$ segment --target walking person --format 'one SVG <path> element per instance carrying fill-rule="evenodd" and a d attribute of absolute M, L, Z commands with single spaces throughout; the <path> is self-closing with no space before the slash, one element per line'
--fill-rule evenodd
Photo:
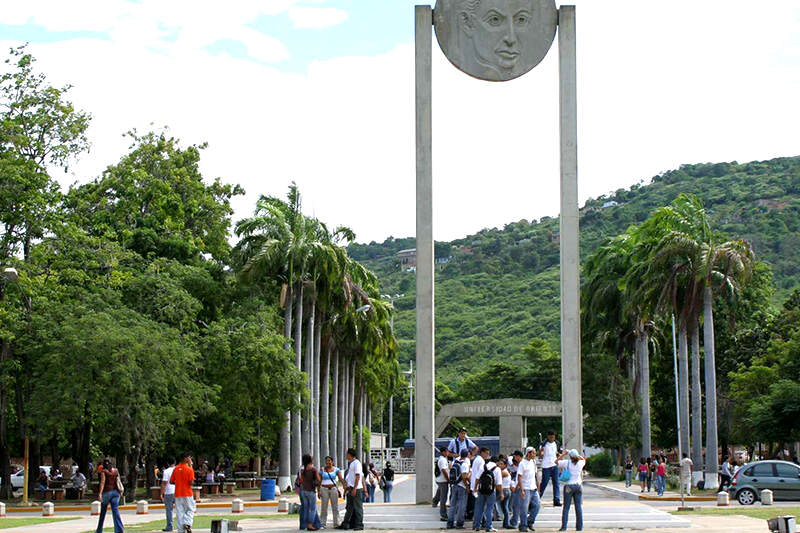
<path fill-rule="evenodd" d="M 300 482 L 300 499 L 301 503 L 299 519 L 299 530 L 317 531 L 321 526 L 320 520 L 316 507 L 316 502 L 321 479 L 320 472 L 313 466 L 313 457 L 309 454 L 302 455 L 302 469 L 299 474 Z"/>
<path fill-rule="evenodd" d="M 391 463 L 387 461 L 384 469 L 381 474 L 381 486 L 383 493 L 383 497 L 384 503 L 390 503 L 393 488 L 394 476 L 395 472 L 391 467 Z M 445 497 L 446 500 L 446 494 Z"/>
<path fill-rule="evenodd" d="M 639 462 L 637 478 L 641 485 L 641 492 L 644 493 L 645 491 L 647 476 L 647 472 L 648 468 L 644 457 L 641 457 Z"/>
<path fill-rule="evenodd" d="M 367 503 L 375 503 L 375 492 L 378 485 L 378 481 L 379 477 L 375 467 L 374 463 L 369 463 L 366 475 L 366 479 L 367 487 L 368 492 Z"/>
<path fill-rule="evenodd" d="M 171 484 L 170 481 L 171 476 L 175 468 L 175 462 L 174 458 L 169 458 L 167 461 L 167 467 L 163 471 L 160 491 L 161 501 L 164 503 L 166 519 L 166 527 L 161 531 L 173 531 L 173 509 L 175 502 L 175 485 Z"/>
<path fill-rule="evenodd" d="M 659 496 L 663 496 L 666 486 L 666 464 L 665 459 L 662 455 L 662 459 L 658 463 L 656 472 L 657 480 L 657 490 Z"/>
<path fill-rule="evenodd" d="M 691 496 L 693 461 L 688 456 L 688 454 L 684 452 L 681 460 L 679 464 L 680 470 L 680 490 L 685 490 L 686 496 Z"/>
<path fill-rule="evenodd" d="M 119 510 L 119 505 L 122 489 L 122 484 L 120 479 L 118 470 L 112 466 L 110 461 L 107 457 L 103 462 L 103 467 L 100 472 L 98 494 L 102 494 L 101 507 L 96 533 L 102 533 L 106 513 L 109 505 L 111 506 L 114 528 L 114 533 L 123 533 L 124 529 Z"/>
<path fill-rule="evenodd" d="M 329 456 L 325 458 L 325 465 L 320 473 L 321 481 L 320 487 L 321 511 L 320 520 L 322 527 L 326 527 L 329 503 L 332 510 L 333 522 L 334 527 L 338 527 L 339 521 L 338 500 L 342 495 L 337 485 L 337 481 L 345 485 L 343 477 L 340 469 L 334 465 L 333 458 Z"/>
<path fill-rule="evenodd" d="M 344 519 L 337 529 L 344 529 L 363 530 L 363 481 L 362 464 L 356 457 L 356 453 L 355 449 L 349 448 L 346 453 L 348 464 L 345 475 L 346 510 Z"/>
<path fill-rule="evenodd" d="M 522 452 L 518 450 L 515 450 L 512 455 L 512 459 L 508 467 L 509 473 L 511 480 L 511 500 L 509 505 L 512 516 L 510 522 L 510 527 L 515 528 L 518 526 L 520 517 L 519 514 L 520 505 L 519 498 L 520 493 L 517 482 L 518 476 L 518 468 L 523 456 Z"/>
<path fill-rule="evenodd" d="M 646 459 L 647 469 L 647 492 L 651 492 L 652 483 L 654 478 L 655 471 L 655 467 L 652 456 Z"/>
<path fill-rule="evenodd" d="M 564 483 L 564 503 L 562 511 L 562 524 L 559 531 L 566 531 L 567 529 L 570 506 L 574 502 L 576 521 L 576 531 L 583 531 L 582 498 L 582 473 L 586 463 L 585 458 L 580 455 L 574 448 L 567 453 L 563 454 L 559 458 L 558 466 L 564 471 L 563 477 Z"/>
<path fill-rule="evenodd" d="M 625 487 L 627 488 L 631 487 L 632 483 L 632 478 L 634 465 L 632 460 L 630 456 L 628 456 L 624 467 L 625 477 Z"/>
<path fill-rule="evenodd" d="M 471 471 L 468 457 L 469 453 L 465 447 L 460 453 L 459 458 L 454 461 L 450 471 L 450 477 L 452 494 L 448 516 L 447 529 L 464 529 L 465 516 L 466 510 L 466 498 L 469 488 Z"/>
<path fill-rule="evenodd" d="M 519 464 L 517 475 L 517 485 L 519 492 L 519 500 L 518 500 L 520 520 L 519 525 L 519 531 L 524 532 L 533 527 L 541 506 L 540 500 L 536 486 L 536 475 L 535 452 L 534 447 L 527 447 L 525 457 Z"/>
<path fill-rule="evenodd" d="M 556 437 L 555 430 L 548 431 L 547 439 L 540 447 L 540 452 L 542 473 L 541 486 L 539 492 L 541 497 L 544 498 L 544 493 L 548 485 L 548 481 L 552 481 L 553 499 L 553 507 L 561 506 L 559 491 L 558 480 L 559 474 L 556 462 L 559 454 L 559 446 L 555 439 Z"/>
<path fill-rule="evenodd" d="M 437 461 L 435 469 L 438 473 L 435 479 L 437 486 L 437 490 L 438 502 L 440 510 L 440 521 L 448 521 L 448 512 L 447 508 L 449 491 L 451 483 L 450 478 L 450 461 L 448 460 L 450 452 L 447 447 L 440 448 L 440 455 Z"/>
<path fill-rule="evenodd" d="M 729 458 L 725 456 L 722 462 L 720 477 L 720 483 L 719 488 L 720 492 L 725 491 L 728 486 L 729 488 L 732 479 L 730 461 L 729 463 Z"/>
<path fill-rule="evenodd" d="M 186 452 L 181 455 L 181 461 L 179 465 L 175 467 L 170 478 L 170 483 L 174 485 L 175 491 L 176 520 L 179 533 L 190 533 L 192 530 L 194 514 L 196 509 L 196 504 L 194 500 L 192 487 L 195 476 L 193 468 L 192 454 Z"/>

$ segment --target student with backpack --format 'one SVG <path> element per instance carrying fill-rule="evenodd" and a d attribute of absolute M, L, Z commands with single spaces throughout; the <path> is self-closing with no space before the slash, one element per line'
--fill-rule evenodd
<path fill-rule="evenodd" d="M 501 500 L 503 496 L 502 489 L 502 473 L 495 460 L 489 458 L 489 449 L 482 446 L 480 455 L 483 460 L 482 472 L 475 483 L 477 495 L 473 525 L 473 530 L 479 530 L 483 525 L 485 519 L 485 529 L 488 533 L 497 531 L 492 526 L 493 512 L 497 494 L 499 491 Z"/>
<path fill-rule="evenodd" d="M 437 491 L 435 501 L 438 502 L 440 509 L 440 521 L 448 521 L 447 507 L 450 484 L 450 472 L 451 466 L 449 460 L 449 452 L 447 447 L 442 447 L 440 451 L 440 455 L 436 462 L 435 471 L 437 487 Z"/>
<path fill-rule="evenodd" d="M 466 496 L 469 489 L 470 481 L 470 469 L 467 450 L 463 448 L 458 459 L 454 460 L 449 473 L 450 487 L 452 494 L 447 526 L 448 529 L 464 529 L 464 524 L 466 508 Z"/>

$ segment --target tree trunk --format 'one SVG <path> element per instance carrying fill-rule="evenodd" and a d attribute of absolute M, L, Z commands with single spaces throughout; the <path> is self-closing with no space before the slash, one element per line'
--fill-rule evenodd
<path fill-rule="evenodd" d="M 314 382 L 313 393 L 314 399 L 313 408 L 312 439 L 315 459 L 320 460 L 323 456 L 321 452 L 320 431 L 320 400 L 321 386 L 320 382 L 321 376 L 321 336 L 322 314 L 318 312 L 319 316 L 315 325 L 314 334 L 314 345 L 313 362 Z M 323 460 L 316 464 L 324 464 Z"/>
<path fill-rule="evenodd" d="M 310 401 L 304 412 L 303 427 L 303 452 L 312 454 L 316 458 L 313 448 L 313 405 L 315 400 L 313 392 L 314 388 L 313 356 L 314 354 L 314 335 L 315 311 L 316 297 L 312 293 L 310 301 L 311 307 L 308 315 L 306 335 L 305 370 L 307 374 L 307 388 L 309 392 Z"/>
<path fill-rule="evenodd" d="M 651 440 L 650 392 L 649 357 L 649 336 L 640 322 L 638 329 L 638 334 L 635 341 L 636 353 L 639 368 L 640 414 L 641 440 L 642 446 L 641 453 L 641 457 L 650 457 L 652 453 Z"/>
<path fill-rule="evenodd" d="M 338 419 L 337 436 L 338 444 L 337 446 L 339 454 L 337 458 L 338 465 L 345 465 L 344 457 L 346 452 L 347 446 L 345 438 L 345 428 L 347 424 L 346 414 L 347 398 L 349 379 L 348 369 L 349 365 L 345 357 L 339 356 L 340 364 L 339 393 L 337 410 L 339 414 Z"/>
<path fill-rule="evenodd" d="M 339 379 L 340 375 L 339 368 L 339 361 L 338 350 L 332 350 L 332 353 L 329 353 L 329 360 L 332 355 L 333 359 L 330 363 L 333 370 L 332 385 L 332 389 L 330 397 L 330 413 L 329 436 L 330 447 L 329 454 L 338 465 L 339 450 L 338 439 L 338 422 L 339 400 Z"/>
<path fill-rule="evenodd" d="M 679 319 L 678 346 L 679 368 L 679 389 L 680 417 L 681 429 L 680 440 L 682 451 L 688 455 L 690 451 L 689 448 L 690 441 L 689 436 L 689 377 L 687 330 L 686 324 L 683 319 Z"/>
<path fill-rule="evenodd" d="M 355 448 L 353 441 L 354 437 L 354 424 L 355 410 L 356 378 L 355 380 L 356 362 L 354 358 L 350 364 L 349 381 L 350 379 L 349 390 L 349 396 L 348 400 L 349 404 L 347 413 L 348 419 L 346 438 L 348 442 L 353 443 L 349 446 Z"/>
<path fill-rule="evenodd" d="M 692 410 L 691 433 L 691 458 L 693 462 L 693 484 L 696 484 L 702 476 L 703 467 L 702 464 L 702 447 L 703 443 L 702 434 L 702 398 L 700 372 L 700 362 L 699 329 L 697 319 L 692 319 L 689 326 L 692 362 L 691 369 L 691 402 Z"/>
<path fill-rule="evenodd" d="M 356 447 L 357 457 L 360 461 L 364 462 L 363 453 L 363 438 L 364 412 L 363 389 L 363 380 L 358 379 L 356 393 L 356 409 L 357 417 L 356 419 L 357 429 L 355 433 L 357 437 Z"/>
<path fill-rule="evenodd" d="M 319 426 L 320 436 L 320 464 L 325 464 L 321 461 L 327 456 L 332 456 L 330 442 L 330 422 L 329 417 L 330 395 L 330 374 L 331 346 L 329 341 L 325 351 L 325 355 L 321 364 L 320 393 L 320 422 Z"/>
<path fill-rule="evenodd" d="M 707 286 L 704 295 L 704 338 L 705 368 L 706 406 L 706 440 L 705 481 L 705 489 L 718 489 L 718 472 L 719 468 L 718 455 L 718 442 L 717 401 L 715 355 L 715 347 L 713 317 L 713 297 L 711 288 Z"/>
<path fill-rule="evenodd" d="M 292 485 L 291 480 L 291 440 L 290 429 L 292 421 L 292 415 L 290 411 L 284 412 L 284 422 L 280 430 L 279 443 L 280 447 L 279 458 L 279 470 L 280 476 L 277 484 L 282 492 Z M 292 328 L 292 316 L 293 304 L 291 284 L 288 284 L 284 308 L 284 349 L 287 353 L 290 348 L 290 343 Z"/>
<path fill-rule="evenodd" d="M 367 460 L 369 463 L 371 448 L 372 419 L 372 408 L 370 400 L 369 395 L 365 393 L 365 418 L 367 433 L 369 434 L 369 438 L 365 441 L 366 449 Z"/>
<path fill-rule="evenodd" d="M 291 456 L 291 467 L 292 479 L 294 479 L 301 466 L 302 453 L 301 424 L 301 417 L 302 407 L 298 407 L 292 414 L 291 441 L 291 447 L 292 451 Z M 295 317 L 294 327 L 295 327 L 294 339 L 295 345 L 295 363 L 298 371 L 302 371 L 302 331 L 303 309 L 303 287 L 302 280 L 297 283 L 297 291 Z M 298 392 L 297 397 L 298 405 L 301 401 L 301 396 Z"/>

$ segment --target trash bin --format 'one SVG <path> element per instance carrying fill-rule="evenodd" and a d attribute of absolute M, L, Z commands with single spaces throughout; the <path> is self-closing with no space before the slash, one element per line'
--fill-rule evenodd
<path fill-rule="evenodd" d="M 273 478 L 263 478 L 261 481 L 261 501 L 271 501 L 275 499 L 275 494 L 276 480 Z"/>

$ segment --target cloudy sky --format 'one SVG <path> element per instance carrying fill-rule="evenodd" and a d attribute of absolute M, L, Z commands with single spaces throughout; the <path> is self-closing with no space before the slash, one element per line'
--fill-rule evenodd
<path fill-rule="evenodd" d="M 204 175 L 243 185 L 248 195 L 235 202 L 236 219 L 249 215 L 259 194 L 283 196 L 292 179 L 301 187 L 306 211 L 334 225 L 349 225 L 362 241 L 414 235 L 413 0 L 72 0 L 5 2 L 0 12 L 0 45 L 4 49 L 28 40 L 41 68 L 55 84 L 72 83 L 72 101 L 94 116 L 89 133 L 93 147 L 67 175 L 58 174 L 63 184 L 91 180 L 124 154 L 129 144 L 122 132 L 165 126 L 185 143 L 210 143 L 201 163 Z M 633 184 L 684 163 L 753 160 L 800 154 L 800 4 L 795 0 L 639 0 L 633 2 L 578 0 L 579 172 L 581 201 Z M 521 79 L 501 84 L 475 81 L 453 68 L 434 44 L 434 237 L 448 240 L 524 218 L 529 220 L 558 213 L 558 136 L 557 51 L 555 46 L 540 66 Z"/>

